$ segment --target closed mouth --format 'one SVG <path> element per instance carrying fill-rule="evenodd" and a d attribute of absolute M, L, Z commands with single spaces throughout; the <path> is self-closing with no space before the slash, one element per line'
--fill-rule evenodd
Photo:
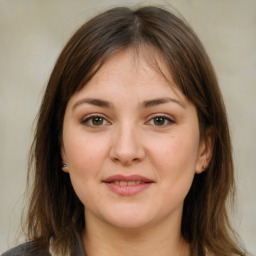
<path fill-rule="evenodd" d="M 113 175 L 101 181 L 106 184 L 109 189 L 113 192 L 121 196 L 131 196 L 141 192 L 145 190 L 150 187 L 153 183 L 156 183 L 154 181 L 148 178 L 144 177 L 140 175 L 129 175 L 129 176 L 121 174 L 116 174 L 118 175 Z"/>

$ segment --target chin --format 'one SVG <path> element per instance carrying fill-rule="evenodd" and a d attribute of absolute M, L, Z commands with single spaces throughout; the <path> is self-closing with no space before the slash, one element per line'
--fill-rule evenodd
<path fill-rule="evenodd" d="M 147 226 L 148 222 L 144 219 L 139 219 L 131 217 L 131 218 L 128 219 L 128 218 L 117 219 L 109 221 L 110 224 L 115 227 L 119 229 L 122 229 L 123 231 L 127 230 L 128 231 L 141 229 Z"/>
<path fill-rule="evenodd" d="M 104 221 L 117 228 L 130 230 L 133 229 L 139 229 L 144 227 L 148 224 L 154 219 L 153 216 L 149 216 L 148 212 L 146 212 L 141 209 L 121 209 L 123 210 L 119 211 L 112 212 L 104 216 L 101 216 L 105 219 Z"/>

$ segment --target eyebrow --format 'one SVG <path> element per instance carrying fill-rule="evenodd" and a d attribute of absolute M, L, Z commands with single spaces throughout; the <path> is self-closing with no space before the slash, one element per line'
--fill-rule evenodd
<path fill-rule="evenodd" d="M 158 98 L 150 100 L 143 101 L 141 105 L 143 108 L 147 108 L 162 104 L 168 103 L 171 102 L 175 103 L 179 105 L 183 108 L 185 108 L 185 105 L 177 99 L 166 97 L 162 98 Z M 113 104 L 107 101 L 101 99 L 91 98 L 86 98 L 78 101 L 73 105 L 72 109 L 74 112 L 74 109 L 80 105 L 85 103 L 93 105 L 100 107 L 109 108 L 114 108 Z"/>
<path fill-rule="evenodd" d="M 97 106 L 102 107 L 109 108 L 113 108 L 113 105 L 109 102 L 104 100 L 91 98 L 84 98 L 86 99 L 82 99 L 78 101 L 73 105 L 72 110 L 73 110 L 78 106 L 82 104 L 86 103 Z"/>
<path fill-rule="evenodd" d="M 149 100 L 144 101 L 142 104 L 142 106 L 146 108 L 162 104 L 171 102 L 175 103 L 179 105 L 183 108 L 185 108 L 185 104 L 180 101 L 176 99 L 167 97 L 163 97 L 165 98 L 160 98 Z"/>

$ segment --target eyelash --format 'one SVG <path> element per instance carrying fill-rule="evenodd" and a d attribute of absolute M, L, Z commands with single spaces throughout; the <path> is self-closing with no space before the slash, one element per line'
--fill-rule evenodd
<path fill-rule="evenodd" d="M 147 123 L 154 126 L 159 127 L 165 127 L 171 124 L 175 123 L 173 119 L 172 119 L 168 116 L 162 115 L 159 115 L 152 117 Z M 164 123 L 159 125 L 158 125 L 154 123 L 152 124 L 151 122 L 157 121 L 155 120 L 159 118 L 160 120 L 161 118 Z"/>
<path fill-rule="evenodd" d="M 94 114 L 96 115 L 91 115 L 82 120 L 82 122 L 81 123 L 89 127 L 96 128 L 98 128 L 102 126 L 107 124 L 108 125 L 111 123 L 107 121 L 105 117 L 101 116 L 102 115 Z M 99 125 L 96 125 L 92 123 L 94 118 L 95 119 L 97 118 L 101 119 L 104 123 Z"/>
<path fill-rule="evenodd" d="M 82 120 L 81 123 L 89 127 L 95 128 L 99 128 L 105 125 L 110 125 L 111 123 L 104 117 L 100 115 L 96 114 L 95 115 L 91 115 Z M 147 124 L 158 127 L 165 127 L 176 122 L 169 117 L 164 115 L 159 115 L 151 118 L 150 119 L 146 124 Z M 96 119 L 98 118 L 104 123 L 101 123 L 98 125 L 93 124 L 94 119 Z M 160 120 L 164 122 L 163 123 L 159 125 L 154 122 L 157 118 L 162 119 Z M 153 122 L 155 123 L 150 123 Z"/>

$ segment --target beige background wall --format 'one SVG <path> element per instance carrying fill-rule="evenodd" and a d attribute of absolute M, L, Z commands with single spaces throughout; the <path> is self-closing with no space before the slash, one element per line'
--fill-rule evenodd
<path fill-rule="evenodd" d="M 159 3 L 166 6 L 170 3 L 180 11 L 195 30 L 203 42 L 215 66 L 227 106 L 231 126 L 234 148 L 234 154 L 239 190 L 239 197 L 238 212 L 235 216 L 235 222 L 247 248 L 256 255 L 256 132 L 256 0 L 190 0 L 168 1 L 149 1 L 107 0 L 64 0 L 0 0 L 0 253 L 14 244 L 21 213 L 22 194 L 25 188 L 27 157 L 32 135 L 32 123 L 39 106 L 43 88 L 46 84 L 55 60 L 62 47 L 73 31 L 90 16 L 105 8 L 115 5 L 143 3 Z"/>

